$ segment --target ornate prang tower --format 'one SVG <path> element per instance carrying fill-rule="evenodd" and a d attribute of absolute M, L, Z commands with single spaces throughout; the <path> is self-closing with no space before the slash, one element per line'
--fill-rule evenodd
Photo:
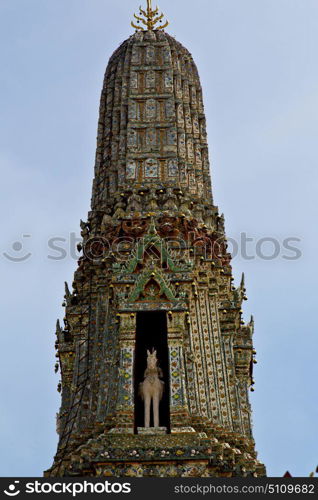
<path fill-rule="evenodd" d="M 147 10 L 141 10 L 135 25 L 136 32 L 115 51 L 107 67 L 101 99 L 92 205 L 87 222 L 81 222 L 83 242 L 80 246 L 83 254 L 79 261 L 71 292 L 66 284 L 64 325 L 57 324 L 56 346 L 61 376 L 62 403 L 57 419 L 59 442 L 53 466 L 45 476 L 117 476 L 204 477 L 265 476 L 265 468 L 257 459 L 252 435 L 251 412 L 248 393 L 253 384 L 253 319 L 246 325 L 242 318 L 242 303 L 246 298 L 243 278 L 240 286 L 234 288 L 230 255 L 227 251 L 224 221 L 212 199 L 206 127 L 201 86 L 197 70 L 191 55 L 180 43 L 163 31 L 163 17 L 148 1 Z M 143 428 L 143 403 L 138 389 L 144 377 L 148 350 L 156 348 L 165 386 L 164 395 L 160 405 L 160 427 Z"/>

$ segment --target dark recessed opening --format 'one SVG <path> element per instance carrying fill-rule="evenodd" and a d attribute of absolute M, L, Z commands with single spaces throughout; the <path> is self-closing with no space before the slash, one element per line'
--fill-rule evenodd
<path fill-rule="evenodd" d="M 169 399 L 170 390 L 169 385 L 169 361 L 168 350 L 167 327 L 167 319 L 166 312 L 158 311 L 153 312 L 141 312 L 137 313 L 136 345 L 135 356 L 134 370 L 135 392 L 135 432 L 137 432 L 137 427 L 144 427 L 144 404 L 139 394 L 139 385 L 144 379 L 144 375 L 147 365 L 147 350 L 155 349 L 157 353 L 158 364 L 163 373 L 164 389 L 163 397 L 159 407 L 159 422 L 161 427 L 166 427 L 170 433 L 170 422 Z M 151 408 L 151 420 L 150 425 L 153 426 L 153 417 Z"/>

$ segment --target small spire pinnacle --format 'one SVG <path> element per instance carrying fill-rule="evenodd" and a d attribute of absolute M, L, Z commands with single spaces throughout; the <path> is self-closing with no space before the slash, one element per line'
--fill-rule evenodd
<path fill-rule="evenodd" d="M 242 290 L 245 286 L 245 275 L 243 272 L 242 274 L 241 282 L 240 286 Z"/>
<path fill-rule="evenodd" d="M 65 298 L 69 298 L 70 296 L 70 291 L 68 285 L 67 281 L 66 283 L 65 281 Z"/>
<path fill-rule="evenodd" d="M 154 217 L 151 217 L 151 223 L 149 227 L 148 234 L 151 235 L 156 235 L 157 233 L 155 221 Z"/>
<path fill-rule="evenodd" d="M 159 14 L 159 10 L 157 6 L 154 10 L 152 7 L 152 0 L 147 0 L 147 11 L 143 10 L 140 5 L 139 12 L 139 17 L 135 13 L 134 18 L 138 21 L 136 25 L 133 20 L 130 25 L 137 30 L 144 30 L 144 27 L 139 25 L 141 22 L 148 30 L 152 30 L 156 29 L 158 30 L 162 30 L 168 26 L 169 22 L 167 21 L 163 23 L 164 13 Z"/>

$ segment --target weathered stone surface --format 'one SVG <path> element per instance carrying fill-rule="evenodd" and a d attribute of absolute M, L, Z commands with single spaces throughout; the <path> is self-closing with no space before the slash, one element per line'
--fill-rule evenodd
<path fill-rule="evenodd" d="M 137 32 L 121 45 L 111 58 L 106 73 L 101 99 L 92 205 L 87 222 L 81 221 L 83 253 L 78 263 L 72 290 L 66 287 L 64 328 L 58 322 L 56 346 L 61 373 L 61 407 L 57 420 L 59 443 L 53 466 L 45 475 L 197 477 L 265 475 L 265 468 L 257 459 L 253 438 L 248 390 L 253 384 L 253 320 L 247 325 L 242 320 L 242 303 L 246 297 L 244 279 L 239 287 L 233 287 L 231 257 L 227 250 L 224 221 L 212 199 L 205 119 L 201 87 L 196 67 L 189 52 L 165 31 Z M 152 429 L 138 432 L 135 420 L 136 388 L 135 374 L 136 366 L 136 334 L 138 312 L 165 312 L 167 327 L 169 422 L 167 430 Z"/>
<path fill-rule="evenodd" d="M 111 58 L 107 69 L 101 98 L 100 115 L 98 131 L 95 176 L 95 189 L 93 195 L 93 209 L 100 209 L 105 207 L 110 197 L 120 190 L 143 187 L 155 182 L 161 187 L 180 187 L 208 203 L 212 202 L 206 134 L 206 124 L 203 106 L 202 91 L 196 67 L 190 53 L 173 38 L 164 32 L 154 31 L 151 39 L 147 38 L 147 32 L 136 33 L 120 46 Z"/>

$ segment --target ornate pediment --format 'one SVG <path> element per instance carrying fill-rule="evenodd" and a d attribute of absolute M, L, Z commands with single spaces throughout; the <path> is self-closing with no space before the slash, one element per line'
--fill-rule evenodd
<path fill-rule="evenodd" d="M 154 266 L 151 266 L 146 269 L 140 274 L 130 295 L 128 300 L 132 302 L 139 300 L 153 301 L 166 299 L 167 300 L 172 301 L 176 300 L 176 291 L 162 271 Z"/>
<path fill-rule="evenodd" d="M 146 235 L 137 241 L 131 257 L 123 264 L 114 263 L 113 268 L 114 272 L 129 273 L 134 273 L 138 270 L 138 266 L 141 269 L 149 265 L 149 263 L 155 260 L 157 263 L 157 267 L 174 272 L 189 272 L 192 268 L 192 262 L 179 262 L 171 256 L 171 251 L 169 248 L 169 241 L 161 237 L 157 232 L 155 222 L 153 219 L 146 234 Z"/>

